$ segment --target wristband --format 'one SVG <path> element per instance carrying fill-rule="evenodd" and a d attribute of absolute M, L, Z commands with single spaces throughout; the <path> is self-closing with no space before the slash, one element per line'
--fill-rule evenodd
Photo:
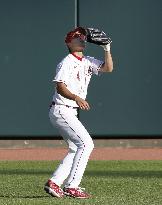
<path fill-rule="evenodd" d="M 110 44 L 106 44 L 108 45 L 102 45 L 102 46 L 106 52 L 109 52 L 110 50 Z"/>

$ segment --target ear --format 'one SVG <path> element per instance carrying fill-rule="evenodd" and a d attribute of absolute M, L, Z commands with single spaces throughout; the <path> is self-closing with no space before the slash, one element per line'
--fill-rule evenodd
<path fill-rule="evenodd" d="M 68 43 L 66 44 L 69 51 L 70 54 L 71 52 L 71 48 L 69 44 L 71 43 Z"/>
<path fill-rule="evenodd" d="M 70 47 L 71 47 L 71 42 L 67 43 L 67 46 Z"/>

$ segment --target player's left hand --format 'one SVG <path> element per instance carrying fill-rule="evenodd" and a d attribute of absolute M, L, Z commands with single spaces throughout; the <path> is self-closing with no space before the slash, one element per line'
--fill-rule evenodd
<path fill-rule="evenodd" d="M 110 43 L 106 45 L 101 45 L 101 47 L 105 50 L 103 51 L 109 52 L 110 50 Z"/>
<path fill-rule="evenodd" d="M 88 28 L 86 29 L 87 37 L 87 42 L 88 42 L 98 45 L 106 45 L 111 43 L 112 41 L 110 37 L 106 35 L 106 33 L 105 32 L 98 29 L 92 28 Z"/>

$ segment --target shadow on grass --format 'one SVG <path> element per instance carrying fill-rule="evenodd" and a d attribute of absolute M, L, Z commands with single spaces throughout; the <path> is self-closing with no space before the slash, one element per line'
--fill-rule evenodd
<path fill-rule="evenodd" d="M 33 174 L 42 175 L 47 175 L 51 174 L 52 171 L 53 173 L 53 170 L 49 171 L 50 170 L 31 170 L 17 169 L 9 169 L 11 170 L 7 169 L 2 169 L 4 170 L 0 170 L 0 176 L 1 174 L 6 175 L 35 175 Z"/>
<path fill-rule="evenodd" d="M 0 195 L 0 198 L 19 198 L 30 199 L 43 198 L 49 198 L 52 196 L 48 196 L 47 194 L 47 196 L 41 195 L 43 196 L 13 196 L 9 195 L 11 196 L 5 195 Z"/>
<path fill-rule="evenodd" d="M 131 177 L 138 178 L 136 177 L 146 178 L 150 177 L 154 178 L 154 177 L 158 178 L 162 178 L 162 171 L 147 171 L 149 170 L 137 171 L 138 170 L 132 171 L 131 170 L 129 171 L 102 171 L 103 170 L 97 171 L 88 171 L 88 169 L 85 173 L 85 175 L 90 176 L 97 176 L 114 177 L 114 178 L 121 177 Z"/>
<path fill-rule="evenodd" d="M 112 171 L 106 170 L 108 171 L 102 170 L 88 170 L 85 172 L 85 176 L 90 176 L 92 177 L 97 176 L 114 177 L 114 178 L 121 177 L 143 177 L 141 178 L 147 177 L 145 178 L 151 177 L 162 178 L 162 171 L 146 170 L 126 170 L 119 171 L 111 170 Z M 52 173 L 52 169 L 51 171 L 47 170 L 26 170 L 18 169 L 14 170 L 12 169 L 10 170 L 6 169 L 2 169 L 4 170 L 0 170 L 0 175 L 35 175 L 49 175 Z"/>

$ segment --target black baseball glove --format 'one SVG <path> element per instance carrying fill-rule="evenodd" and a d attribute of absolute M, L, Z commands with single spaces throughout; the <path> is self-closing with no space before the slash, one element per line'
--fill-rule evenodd
<path fill-rule="evenodd" d="M 100 29 L 90 28 L 86 28 L 87 38 L 87 42 L 88 42 L 98 45 L 106 45 L 111 43 L 112 41 L 110 37 L 107 37 L 107 36 L 104 32 L 99 30 Z"/>

